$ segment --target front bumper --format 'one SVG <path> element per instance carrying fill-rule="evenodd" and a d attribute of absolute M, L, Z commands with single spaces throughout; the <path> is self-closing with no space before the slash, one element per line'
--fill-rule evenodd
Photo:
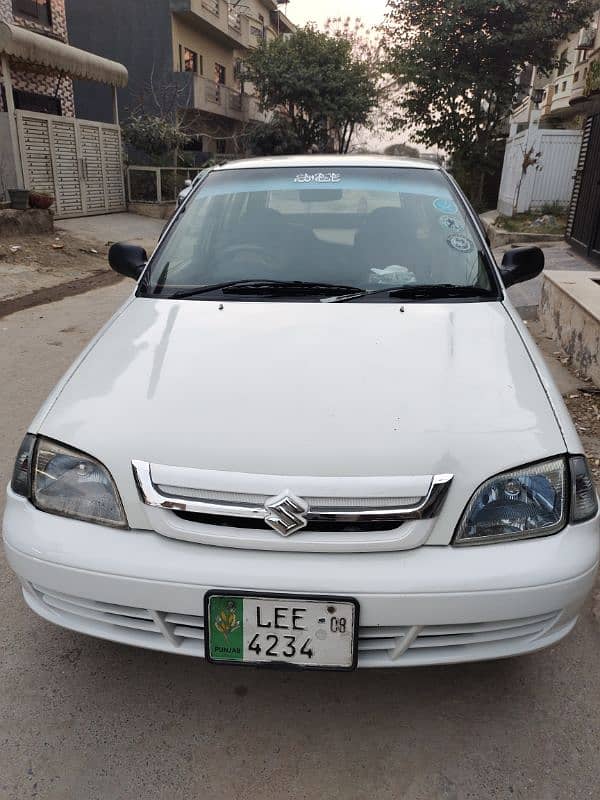
<path fill-rule="evenodd" d="M 599 556 L 598 518 L 546 538 L 468 548 L 426 546 L 392 553 L 340 554 L 270 552 L 220 548 L 171 540 L 149 531 L 122 531 L 45 514 L 9 492 L 3 529 L 7 559 L 22 582 L 27 604 L 42 617 L 65 627 L 102 638 L 153 649 L 198 656 L 204 656 L 203 600 L 209 589 L 298 594 L 342 595 L 355 597 L 360 605 L 359 665 L 380 667 L 449 663 L 505 657 L 538 650 L 559 640 L 574 627 L 581 607 L 594 582 Z"/>

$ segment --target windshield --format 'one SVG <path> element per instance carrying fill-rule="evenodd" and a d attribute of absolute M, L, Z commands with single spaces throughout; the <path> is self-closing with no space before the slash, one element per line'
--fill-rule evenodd
<path fill-rule="evenodd" d="M 154 258 L 143 283 L 143 293 L 164 297 L 178 295 L 208 300 L 225 291 L 230 299 L 249 299 L 253 293 L 272 295 L 269 282 L 281 282 L 275 296 L 296 295 L 289 287 L 302 283 L 304 301 L 354 291 L 373 295 L 372 302 L 386 300 L 386 288 L 437 286 L 470 287 L 488 296 L 495 287 L 487 259 L 482 251 L 480 234 L 474 227 L 447 177 L 441 172 L 417 168 L 343 167 L 330 168 L 247 168 L 211 172 L 189 202 Z"/>

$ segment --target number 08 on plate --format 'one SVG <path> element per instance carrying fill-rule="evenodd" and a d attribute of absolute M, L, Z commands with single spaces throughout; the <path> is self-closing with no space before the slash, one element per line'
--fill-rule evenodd
<path fill-rule="evenodd" d="M 351 670 L 357 666 L 358 603 L 350 598 L 338 598 L 238 595 L 213 592 L 207 595 L 205 602 L 205 614 L 206 658 L 213 663 L 247 663 L 257 665 L 285 665 L 307 669 L 328 669 Z"/>

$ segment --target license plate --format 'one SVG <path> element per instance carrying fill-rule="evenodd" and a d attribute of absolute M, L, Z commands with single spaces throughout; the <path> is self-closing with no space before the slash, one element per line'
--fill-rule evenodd
<path fill-rule="evenodd" d="M 212 592 L 207 595 L 205 601 L 205 647 L 207 660 L 214 663 L 237 663 L 260 665 L 284 665 L 307 669 L 331 669 L 350 670 L 355 668 L 357 660 L 358 603 L 350 598 L 294 597 L 286 596 L 237 594 Z"/>

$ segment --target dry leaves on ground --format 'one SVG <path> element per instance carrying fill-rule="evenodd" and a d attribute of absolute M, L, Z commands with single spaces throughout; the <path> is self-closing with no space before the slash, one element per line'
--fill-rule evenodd
<path fill-rule="evenodd" d="M 565 402 L 570 412 L 576 427 L 582 440 L 583 445 L 590 462 L 596 485 L 600 487 L 600 389 L 595 389 L 591 384 L 589 389 L 584 389 L 565 397 Z"/>

